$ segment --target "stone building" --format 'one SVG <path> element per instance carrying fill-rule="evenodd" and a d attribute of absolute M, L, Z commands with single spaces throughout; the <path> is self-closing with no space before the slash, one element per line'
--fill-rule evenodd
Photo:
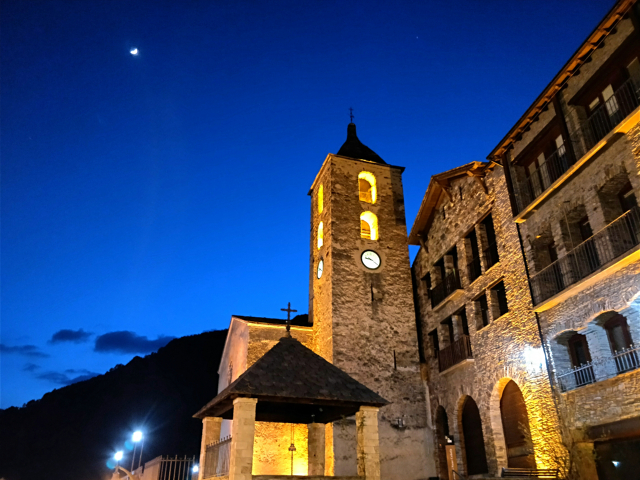
<path fill-rule="evenodd" d="M 640 305 L 640 211 L 638 207 L 640 187 L 640 6 L 635 1 L 619 1 L 488 157 L 503 164 L 511 197 L 511 219 L 519 228 L 526 257 L 535 314 L 538 318 L 564 427 L 565 444 L 573 452 L 573 467 L 583 479 L 610 478 L 637 478 L 640 465 L 637 453 L 640 449 Z"/>
<path fill-rule="evenodd" d="M 499 476 L 502 467 L 539 468 L 557 468 L 564 455 L 549 380 L 545 368 L 538 327 L 532 305 L 517 229 L 513 221 L 508 192 L 502 167 L 494 163 L 473 162 L 432 177 L 409 237 L 410 243 L 421 246 L 412 267 L 417 316 L 430 396 L 429 407 L 435 430 L 439 478 L 447 478 L 445 451 L 446 436 L 455 441 L 458 472 L 468 475 L 489 474 Z"/>
<path fill-rule="evenodd" d="M 242 479 L 255 475 L 318 474 L 357 478 L 363 467 L 361 426 L 375 424 L 375 449 L 380 448 L 375 478 L 413 480 L 448 478 L 444 444 L 455 444 L 456 472 L 476 478 L 499 475 L 502 467 L 558 468 L 565 479 L 637 478 L 640 470 L 640 281 L 640 8 L 636 0 L 619 0 L 484 162 L 472 162 L 432 177 L 409 235 L 406 227 L 401 167 L 389 165 L 358 139 L 353 122 L 348 127 L 347 140 L 337 154 L 327 155 L 311 187 L 309 315 L 294 318 L 291 335 L 321 363 L 327 361 L 358 384 L 390 402 L 355 418 L 352 412 L 326 424 L 259 421 L 241 449 L 247 462 Z M 283 320 L 233 316 L 219 371 L 219 390 L 229 397 L 240 377 L 281 343 L 286 329 Z M 228 419 L 217 424 L 204 412 L 203 456 L 208 443 L 233 431 Z M 244 399 L 236 406 L 247 422 L 233 427 L 238 432 L 256 419 L 256 399 Z M 408 244 L 421 246 L 411 267 Z"/>

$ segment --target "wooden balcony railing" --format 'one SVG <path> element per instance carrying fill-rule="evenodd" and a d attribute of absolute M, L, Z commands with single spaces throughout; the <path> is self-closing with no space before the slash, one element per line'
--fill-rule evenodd
<path fill-rule="evenodd" d="M 445 276 L 441 282 L 434 286 L 430 293 L 432 309 L 434 308 L 444 300 L 448 296 L 456 290 L 461 289 L 460 278 L 456 268 L 452 272 Z"/>

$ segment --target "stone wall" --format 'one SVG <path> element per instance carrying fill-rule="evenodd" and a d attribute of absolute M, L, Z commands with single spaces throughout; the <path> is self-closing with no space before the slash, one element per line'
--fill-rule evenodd
<path fill-rule="evenodd" d="M 466 473 L 463 431 L 461 427 L 461 411 L 467 397 L 474 398 L 480 412 L 489 472 L 495 474 L 508 464 L 500 411 L 501 393 L 509 380 L 513 380 L 521 390 L 526 403 L 537 466 L 552 467 L 563 460 L 564 451 L 559 434 L 558 419 L 546 371 L 541 366 L 544 361 L 536 319 L 531 303 L 524 262 L 521 252 L 516 225 L 513 221 L 504 175 L 501 166 L 487 171 L 485 182 L 488 193 L 472 178 L 465 176 L 449 179 L 451 200 L 443 194 L 434 211 L 433 221 L 426 235 L 428 252 L 421 248 L 412 267 L 418 283 L 417 293 L 425 354 L 428 366 L 429 387 L 432 413 L 441 405 L 447 413 L 450 433 L 455 436 L 459 470 Z M 441 322 L 452 316 L 456 340 L 462 336 L 460 317 L 454 315 L 462 309 L 466 311 L 473 359 L 459 364 L 441 373 L 429 333 L 437 330 L 441 349 L 445 348 L 447 331 L 441 327 Z M 428 273 L 436 277 L 434 264 L 453 247 L 457 246 L 462 292 L 432 309 L 426 282 L 420 280 Z M 482 275 L 471 283 L 466 268 L 466 260 L 470 259 L 470 243 L 464 237 L 475 229 L 481 252 L 486 245 L 486 235 L 478 225 L 491 212 L 497 239 L 499 262 L 487 270 L 487 259 L 481 255 Z M 504 281 L 509 311 L 500 317 L 491 287 L 500 281 Z M 484 293 L 488 296 L 489 324 L 484 326 L 480 319 L 476 298 Z"/>
<path fill-rule="evenodd" d="M 424 479 L 434 474 L 426 415 L 424 386 L 420 376 L 418 348 L 410 271 L 401 174 L 400 168 L 329 155 L 326 160 L 311 191 L 312 202 L 310 259 L 315 351 L 388 400 L 393 403 L 381 409 L 379 433 L 382 477 L 389 479 Z M 356 475 L 355 423 L 353 419 L 344 419 L 327 429 L 327 448 L 334 451 L 335 458 L 326 460 L 327 473 L 338 475 Z M 376 175 L 378 198 L 375 204 L 359 201 L 358 174 L 364 170 Z M 378 217 L 379 241 L 363 239 L 360 234 L 360 213 L 370 210 Z M 381 257 L 381 267 L 376 270 L 366 270 L 361 261 L 361 253 L 368 249 L 376 251 Z M 322 183 L 324 194 L 324 208 L 322 214 L 317 212 L 317 190 Z M 321 220 L 324 226 L 324 246 L 317 250 L 317 225 Z M 325 267 L 322 279 L 317 279 L 316 268 L 320 257 L 324 260 Z"/>

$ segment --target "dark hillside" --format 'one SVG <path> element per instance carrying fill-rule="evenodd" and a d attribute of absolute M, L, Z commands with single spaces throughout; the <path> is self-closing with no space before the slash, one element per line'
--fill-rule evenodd
<path fill-rule="evenodd" d="M 134 428 L 142 428 L 146 435 L 142 462 L 160 455 L 198 455 L 200 447 L 201 422 L 190 417 L 217 394 L 217 370 L 227 333 L 224 329 L 176 339 L 155 353 L 142 358 L 136 357 L 125 366 L 118 366 L 103 375 L 47 393 L 40 400 L 29 402 L 26 407 L 0 410 L 0 477 L 9 480 L 73 480 L 104 479 L 111 476 L 106 463 L 116 449 L 124 449 L 124 443 Z M 125 454 L 124 465 L 130 465 L 130 455 Z"/>

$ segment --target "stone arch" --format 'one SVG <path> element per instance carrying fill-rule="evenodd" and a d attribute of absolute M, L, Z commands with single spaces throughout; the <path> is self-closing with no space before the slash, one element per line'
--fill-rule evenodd
<path fill-rule="evenodd" d="M 464 471 L 467 475 L 484 474 L 489 472 L 481 417 L 478 406 L 473 398 L 467 395 L 461 398 L 459 405 L 458 415 L 459 433 L 460 439 L 459 443 Z"/>
<path fill-rule="evenodd" d="M 448 478 L 448 474 L 446 456 L 446 437 L 450 435 L 448 417 L 445 408 L 441 405 L 436 409 L 435 418 L 436 445 L 437 453 L 436 459 L 437 461 L 437 469 L 440 480 Z"/>
<path fill-rule="evenodd" d="M 536 464 L 531 434 L 529 417 L 527 406 L 520 388 L 513 380 L 509 380 L 504 387 L 500 399 L 500 407 L 502 430 L 503 437 L 505 442 L 507 462 L 507 466 L 511 468 L 536 468 Z"/>

